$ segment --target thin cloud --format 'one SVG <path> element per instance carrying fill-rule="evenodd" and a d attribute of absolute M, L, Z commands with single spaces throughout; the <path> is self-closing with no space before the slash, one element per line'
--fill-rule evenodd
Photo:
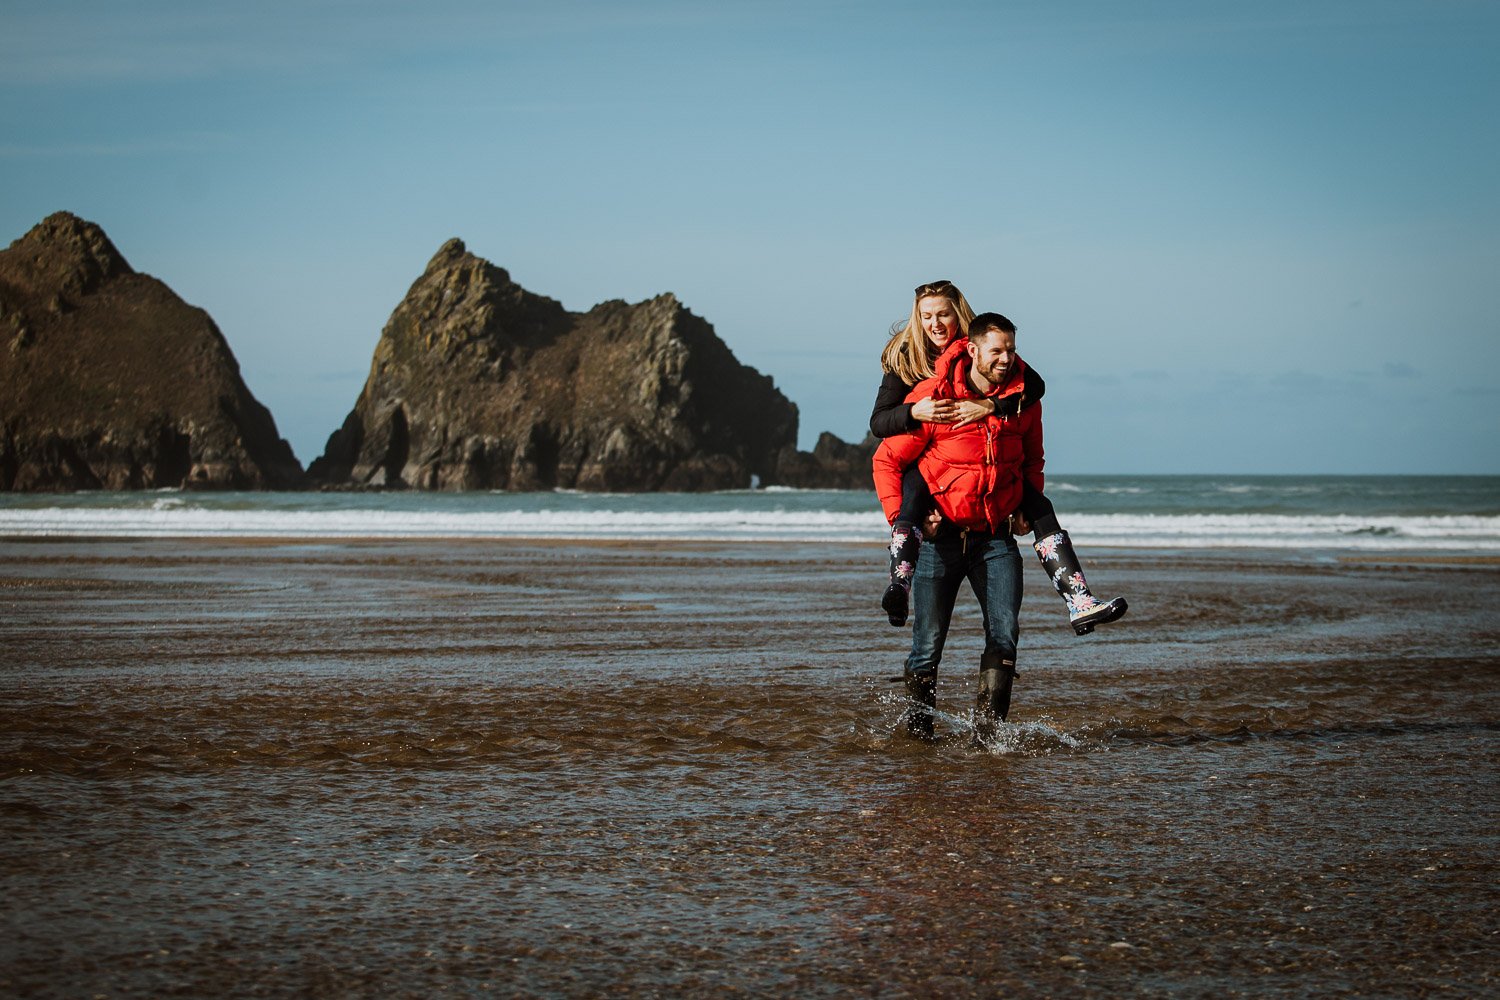
<path fill-rule="evenodd" d="M 221 151 L 237 144 L 237 138 L 229 133 L 193 133 L 176 136 L 166 136 L 140 140 L 108 142 L 34 144 L 0 144 L 0 159 L 89 158 L 150 156 Z"/>
<path fill-rule="evenodd" d="M 0 81 L 36 86 L 94 84 L 107 81 L 144 83 L 320 71 L 405 60 L 415 56 L 441 57 L 470 52 L 494 58 L 505 45 L 555 45 L 574 35 L 609 30 L 721 26 L 727 16 L 689 3 L 668 2 L 646 5 L 620 5 L 598 0 L 582 0 L 543 10 L 516 10 L 477 0 L 456 0 L 418 7 L 400 0 L 265 2 L 241 7 L 174 2 L 113 3 L 95 2 L 6 14 L 6 30 L 0 37 Z"/>

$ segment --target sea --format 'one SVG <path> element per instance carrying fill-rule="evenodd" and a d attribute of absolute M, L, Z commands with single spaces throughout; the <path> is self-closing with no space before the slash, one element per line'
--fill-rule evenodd
<path fill-rule="evenodd" d="M 704 493 L 480 492 L 81 492 L 69 494 L 0 494 L 0 536 L 25 537 L 371 538 L 672 539 L 699 541 L 764 541 L 853 542 L 880 540 L 886 527 L 873 492 L 771 488 Z M 1223 548 L 1337 551 L 1500 552 L 1500 476 L 1411 476 L 1059 475 L 1049 480 L 1047 491 L 1074 540 L 1085 544 L 1137 548 Z"/>

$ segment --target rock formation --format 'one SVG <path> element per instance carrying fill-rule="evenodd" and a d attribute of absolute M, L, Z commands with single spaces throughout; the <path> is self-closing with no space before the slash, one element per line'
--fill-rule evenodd
<path fill-rule="evenodd" d="M 804 489 L 873 490 L 872 459 L 879 441 L 871 434 L 861 443 L 851 444 L 826 431 L 821 433 L 812 452 L 802 452 L 787 448 L 779 458 L 775 475 L 766 483 Z"/>
<path fill-rule="evenodd" d="M 162 282 L 133 270 L 99 227 L 65 212 L 51 215 L 0 253 L 0 488 L 9 490 L 133 489 L 175 487 L 233 489 L 289 488 L 299 484 L 303 472 L 288 444 L 278 436 L 272 416 L 248 391 L 223 336 L 206 313 L 183 302 Z"/>
<path fill-rule="evenodd" d="M 600 491 L 691 491 L 749 487 L 753 477 L 775 482 L 778 459 L 795 446 L 797 411 L 768 378 L 739 363 L 709 325 L 668 294 L 635 305 L 610 300 L 581 315 L 513 283 L 506 271 L 467 252 L 456 238 L 443 245 L 390 317 L 375 350 L 369 377 L 353 409 L 309 470 L 310 480 L 335 487 L 381 486 L 447 490 L 572 488 Z"/>

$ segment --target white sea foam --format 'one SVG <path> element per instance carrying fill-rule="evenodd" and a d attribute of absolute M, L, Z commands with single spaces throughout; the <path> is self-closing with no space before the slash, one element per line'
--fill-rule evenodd
<path fill-rule="evenodd" d="M 348 507 L 329 509 L 268 509 L 204 506 L 174 498 L 139 507 L 50 507 L 0 509 L 0 536 L 201 537 L 385 538 L 468 537 L 826 541 L 831 542 L 880 542 L 887 527 L 878 511 L 731 509 L 724 510 L 600 509 L 485 510 Z M 1394 551 L 1407 550 L 1500 552 L 1500 517 L 1479 515 L 1410 517 L 1249 514 L 1065 514 L 1063 522 L 1079 545 L 1123 547 L 1309 549 Z"/>
<path fill-rule="evenodd" d="M 1094 545 L 1170 547 L 1229 547 L 1282 549 L 1317 548 L 1372 550 L 1443 550 L 1500 551 L 1500 518 L 1489 516 L 1438 516 L 1416 517 L 1331 515 L 1222 514 L 1096 514 L 1069 516 L 1067 525 L 1074 537 Z"/>

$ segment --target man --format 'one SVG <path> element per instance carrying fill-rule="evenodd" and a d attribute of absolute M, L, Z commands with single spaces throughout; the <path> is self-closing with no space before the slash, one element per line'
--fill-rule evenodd
<path fill-rule="evenodd" d="M 930 543 L 921 547 L 912 583 L 913 641 L 903 678 L 914 705 L 907 717 L 908 732 L 927 739 L 932 735 L 933 717 L 920 707 L 934 708 L 937 670 L 960 585 L 967 577 L 982 610 L 985 638 L 976 715 L 980 737 L 988 735 L 1008 711 L 1015 668 L 1018 616 L 1022 594 L 1022 560 L 1008 522 L 1021 501 L 1024 480 L 1042 492 L 1044 461 L 1040 404 L 1000 406 L 1001 399 L 1022 393 L 1024 364 L 1015 353 L 1015 325 L 998 313 L 982 313 L 970 321 L 966 351 L 944 357 L 933 377 L 914 386 L 907 399 L 995 399 L 997 413 L 968 424 L 922 423 L 916 431 L 883 440 L 873 462 L 876 488 L 888 520 L 900 509 L 903 470 L 916 461 L 942 518 Z"/>

